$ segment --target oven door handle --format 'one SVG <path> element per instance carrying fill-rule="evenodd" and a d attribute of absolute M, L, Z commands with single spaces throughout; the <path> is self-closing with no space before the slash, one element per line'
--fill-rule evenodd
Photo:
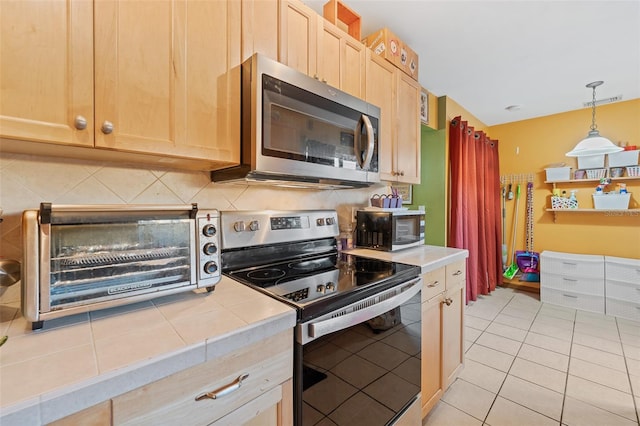
<path fill-rule="evenodd" d="M 422 286 L 422 279 L 419 278 L 414 281 L 412 286 L 401 293 L 388 299 L 352 312 L 329 319 L 308 324 L 308 332 L 310 337 L 314 339 L 358 324 L 389 311 L 399 306 L 418 294 Z M 366 306 L 367 304 L 360 301 L 353 305 L 361 304 Z M 411 283 L 406 283 L 401 286 L 405 286 Z M 368 299 L 379 296 L 378 294 Z"/>

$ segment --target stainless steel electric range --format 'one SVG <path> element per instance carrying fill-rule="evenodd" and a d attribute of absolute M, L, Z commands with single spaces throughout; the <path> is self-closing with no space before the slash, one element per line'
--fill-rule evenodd
<path fill-rule="evenodd" d="M 296 425 L 312 426 L 326 418 L 339 425 L 392 425 L 418 397 L 420 389 L 420 291 L 422 284 L 419 267 L 357 256 L 337 251 L 336 237 L 339 233 L 337 213 L 333 210 L 304 211 L 222 211 L 220 219 L 222 246 L 221 261 L 223 274 L 296 308 L 297 318 L 294 346 L 294 419 Z"/>

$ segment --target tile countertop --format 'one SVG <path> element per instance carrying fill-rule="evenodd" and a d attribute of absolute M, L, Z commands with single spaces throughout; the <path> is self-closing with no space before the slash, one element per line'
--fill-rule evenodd
<path fill-rule="evenodd" d="M 367 249 L 352 249 L 345 251 L 349 253 L 377 259 L 421 266 L 421 273 L 426 273 L 440 268 L 448 264 L 458 261 L 466 259 L 469 254 L 468 250 L 437 246 L 425 245 L 418 247 L 405 249 L 393 252 L 389 252 Z"/>
<path fill-rule="evenodd" d="M 295 309 L 223 276 L 212 293 L 203 291 L 187 292 L 123 306 L 46 321 L 42 330 L 31 331 L 30 325 L 21 315 L 17 306 L 0 305 L 0 335 L 8 335 L 9 339 L 0 349 L 0 424 L 4 426 L 45 424 L 190 367 L 225 354 L 295 326 L 296 318 Z"/>

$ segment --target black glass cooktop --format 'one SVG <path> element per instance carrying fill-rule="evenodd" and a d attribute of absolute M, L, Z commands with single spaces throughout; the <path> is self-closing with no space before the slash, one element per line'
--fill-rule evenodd
<path fill-rule="evenodd" d="M 314 256 L 291 260 L 285 260 L 260 266 L 250 266 L 234 270 L 223 271 L 227 276 L 295 306 L 305 313 L 298 313 L 307 319 L 321 314 L 407 281 L 419 275 L 420 267 L 394 262 L 390 262 L 342 253 L 332 252 Z"/>

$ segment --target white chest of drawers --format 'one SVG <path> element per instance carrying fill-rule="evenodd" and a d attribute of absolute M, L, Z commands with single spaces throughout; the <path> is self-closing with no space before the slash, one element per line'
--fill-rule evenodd
<path fill-rule="evenodd" d="M 605 314 L 605 288 L 604 283 L 605 279 L 604 256 L 598 255 L 587 255 L 564 253 L 549 251 L 543 251 L 540 256 L 541 278 L 540 293 L 542 302 L 583 310 Z"/>
<path fill-rule="evenodd" d="M 605 256 L 605 295 L 606 313 L 609 315 L 640 321 L 640 260 L 607 256 Z"/>

